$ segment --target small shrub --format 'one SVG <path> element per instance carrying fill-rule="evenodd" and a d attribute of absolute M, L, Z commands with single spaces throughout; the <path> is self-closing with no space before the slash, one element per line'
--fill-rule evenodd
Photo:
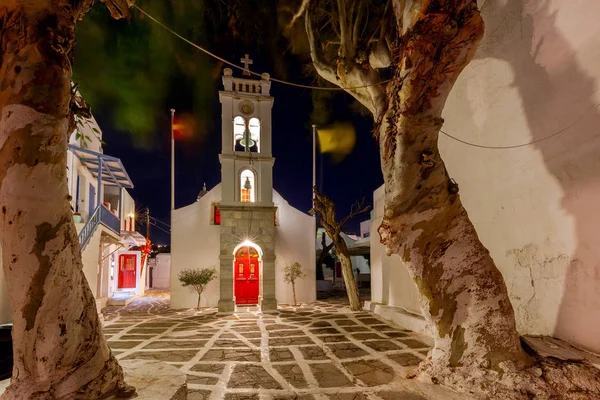
<path fill-rule="evenodd" d="M 294 305 L 297 305 L 295 287 L 295 283 L 297 279 L 301 279 L 305 277 L 305 274 L 302 267 L 300 263 L 295 261 L 287 265 L 284 269 L 284 282 L 291 283 L 293 291 L 293 295 Z"/>
<path fill-rule="evenodd" d="M 200 309 L 200 304 L 201 296 L 204 290 L 208 283 L 217 278 L 217 274 L 215 269 L 185 269 L 179 272 L 178 277 L 183 287 L 192 286 L 196 290 L 198 294 L 198 298 L 197 309 Z"/>

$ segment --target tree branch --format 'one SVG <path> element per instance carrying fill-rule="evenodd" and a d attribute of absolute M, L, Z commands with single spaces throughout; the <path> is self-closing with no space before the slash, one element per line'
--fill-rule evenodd
<path fill-rule="evenodd" d="M 351 57 L 348 51 L 350 47 L 347 22 L 347 18 L 345 0 L 337 0 L 337 5 L 339 17 L 340 35 L 341 46 L 338 53 L 341 59 L 345 59 Z"/>
<path fill-rule="evenodd" d="M 359 214 L 369 211 L 371 207 L 367 205 L 367 206 L 364 205 L 365 201 L 364 197 L 360 202 L 357 202 L 352 206 L 350 214 L 343 218 L 340 222 L 340 228 L 343 229 L 348 220 Z"/>
<path fill-rule="evenodd" d="M 360 31 L 361 22 L 364 11 L 364 5 L 363 0 L 359 0 L 358 6 L 356 14 L 356 17 L 353 24 L 352 41 L 353 48 L 357 49 L 358 45 L 358 40 L 360 35 L 359 31 Z"/>
<path fill-rule="evenodd" d="M 307 34 L 309 44 L 310 54 L 314 66 L 318 74 L 325 79 L 334 85 L 339 86 L 339 83 L 335 72 L 335 68 L 325 63 L 322 59 L 318 51 L 310 14 L 307 10 L 305 17 L 305 27 Z"/>
<path fill-rule="evenodd" d="M 307 8 L 310 2 L 310 0 L 303 0 L 301 5 L 297 12 L 293 15 L 291 22 L 288 24 L 287 29 L 292 28 L 296 21 L 305 14 Z"/>
<path fill-rule="evenodd" d="M 100 0 L 105 4 L 109 11 L 111 15 L 114 19 L 119 19 L 126 18 L 129 22 L 130 14 L 131 16 L 130 9 L 135 3 L 135 0 Z"/>
<path fill-rule="evenodd" d="M 336 66 L 329 65 L 324 61 L 318 51 L 317 41 L 312 23 L 310 6 L 308 7 L 305 16 L 305 27 L 309 43 L 310 53 L 315 69 L 320 76 L 331 83 L 343 89 L 369 110 L 377 121 L 384 115 L 388 103 L 385 89 L 380 84 L 380 79 L 376 70 L 367 63 L 359 65 L 352 59 L 342 57 L 345 51 L 339 50 L 340 60 Z M 346 11 L 343 0 L 338 0 L 338 9 L 340 13 L 340 27 L 344 29 L 340 34 L 340 48 L 348 45 L 348 35 L 346 19 Z"/>

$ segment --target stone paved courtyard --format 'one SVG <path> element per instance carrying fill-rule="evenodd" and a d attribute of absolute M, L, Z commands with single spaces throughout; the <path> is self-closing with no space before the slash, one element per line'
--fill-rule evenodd
<path fill-rule="evenodd" d="M 331 299 L 297 307 L 281 307 L 277 314 L 263 314 L 253 308 L 244 308 L 232 315 L 217 315 L 216 309 L 190 310 L 170 310 L 168 292 L 151 292 L 146 297 L 137 299 L 126 307 L 107 307 L 104 311 L 104 330 L 110 345 L 118 359 L 143 359 L 160 360 L 176 366 L 188 376 L 188 399 L 264 400 L 268 399 L 329 400 L 408 400 L 465 398 L 442 388 L 402 378 L 425 357 L 430 346 L 427 337 L 389 325 L 369 312 L 352 313 L 342 300 Z"/>

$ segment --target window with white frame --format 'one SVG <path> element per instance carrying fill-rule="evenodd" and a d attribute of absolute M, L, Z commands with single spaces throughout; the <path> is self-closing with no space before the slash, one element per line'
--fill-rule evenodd
<path fill-rule="evenodd" d="M 241 172 L 240 177 L 240 202 L 255 202 L 255 177 L 253 171 L 246 169 Z"/>

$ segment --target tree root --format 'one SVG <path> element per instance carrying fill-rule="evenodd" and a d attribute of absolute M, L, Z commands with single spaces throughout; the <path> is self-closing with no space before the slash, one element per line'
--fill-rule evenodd
<path fill-rule="evenodd" d="M 600 399 L 600 369 L 596 368 L 588 360 L 577 361 L 531 355 L 533 363 L 530 367 L 520 368 L 511 362 L 500 363 L 497 369 L 490 369 L 476 365 L 461 367 L 452 367 L 439 365 L 430 359 L 420 365 L 416 374 L 416 379 L 431 383 L 444 385 L 462 393 L 469 394 L 476 398 L 502 400 L 567 400 Z"/>

